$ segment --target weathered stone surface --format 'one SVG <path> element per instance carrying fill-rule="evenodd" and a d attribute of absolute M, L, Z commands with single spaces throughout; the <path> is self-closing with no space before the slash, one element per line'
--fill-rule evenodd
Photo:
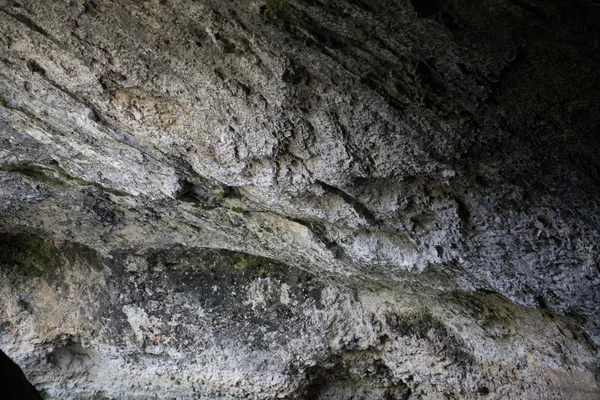
<path fill-rule="evenodd" d="M 262 2 L 204 0 L 118 1 L 1 1 L 0 6 L 0 344 L 50 398 L 235 398 L 346 399 L 353 393 L 359 398 L 596 398 L 600 396 L 598 345 L 600 341 L 600 174 L 598 41 L 600 9 L 595 1 L 519 0 L 459 1 L 270 0 Z"/>
<path fill-rule="evenodd" d="M 31 378 L 46 394 L 56 398 L 91 397 L 102 398 L 195 397 L 286 398 L 297 399 L 382 398 L 407 399 L 410 395 L 434 398 L 438 395 L 478 398 L 489 391 L 499 397 L 560 398 L 566 393 L 582 396 L 598 394 L 593 373 L 596 361 L 593 343 L 584 340 L 585 334 L 563 318 L 545 310 L 535 311 L 514 304 L 499 295 L 485 292 L 465 293 L 424 292 L 407 289 L 343 287 L 272 260 L 223 250 L 172 250 L 140 256 L 116 253 L 108 259 L 80 245 L 24 235 L 4 236 L 2 252 L 15 262 L 3 265 L 3 337 L 19 339 L 2 343 L 12 354 L 20 354 Z"/>

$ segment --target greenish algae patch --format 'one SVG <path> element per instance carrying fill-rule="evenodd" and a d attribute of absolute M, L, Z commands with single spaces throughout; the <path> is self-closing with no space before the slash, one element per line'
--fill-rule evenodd
<path fill-rule="evenodd" d="M 275 260 L 246 253 L 220 249 L 200 249 L 195 252 L 187 252 L 175 251 L 156 254 L 154 258 L 156 262 L 167 266 L 170 270 L 193 275 L 202 275 L 213 272 L 224 274 L 230 273 L 239 277 L 245 277 L 249 279 L 256 277 L 269 277 L 278 278 L 285 277 L 289 272 L 289 266 Z"/>
<path fill-rule="evenodd" d="M 244 253 L 238 253 L 234 255 L 235 264 L 234 262 L 233 267 L 237 272 L 249 272 L 263 277 L 283 274 L 287 270 L 287 266 L 274 260 Z"/>
<path fill-rule="evenodd" d="M 99 183 L 91 181 L 88 181 L 84 179 L 79 177 L 75 177 L 67 173 L 63 170 L 59 169 L 58 173 L 61 178 L 65 180 L 81 186 L 92 186 L 102 191 L 113 194 L 117 196 L 125 196 L 128 194 L 125 192 L 117 189 L 111 188 L 104 186 Z"/>
<path fill-rule="evenodd" d="M 15 273 L 19 275 L 35 278 L 48 278 L 54 275 L 60 267 L 59 261 L 60 257 L 60 252 L 54 245 L 51 240 L 32 235 L 18 234 L 14 235 L 0 234 L 0 264 L 4 264 L 4 268 L 9 268 Z"/>
<path fill-rule="evenodd" d="M 99 183 L 86 180 L 82 178 L 73 176 L 69 174 L 61 168 L 52 167 L 24 162 L 22 163 L 0 165 L 0 171 L 12 172 L 20 174 L 37 183 L 44 183 L 56 187 L 63 187 L 67 183 L 79 186 L 90 186 L 105 192 L 118 196 L 127 196 L 126 192 L 117 189 L 106 187 Z"/>
<path fill-rule="evenodd" d="M 5 108 L 9 108 L 9 104 L 7 100 L 1 95 L 0 96 L 0 106 L 1 106 Z"/>

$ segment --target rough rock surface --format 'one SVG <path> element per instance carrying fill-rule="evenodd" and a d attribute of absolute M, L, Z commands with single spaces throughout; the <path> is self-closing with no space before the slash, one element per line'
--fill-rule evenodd
<path fill-rule="evenodd" d="M 595 399 L 600 397 L 600 139 L 600 4 L 595 0 L 409 0 L 148 0 L 0 0 L 0 344 L 48 399 L 232 398 L 283 399 Z"/>

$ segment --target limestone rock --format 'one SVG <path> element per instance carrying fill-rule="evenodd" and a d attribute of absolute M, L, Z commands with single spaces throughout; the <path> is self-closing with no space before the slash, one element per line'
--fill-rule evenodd
<path fill-rule="evenodd" d="M 32 1 L 0 0 L 0 347 L 21 365 L 31 382 L 51 399 L 241 398 L 260 399 L 440 399 L 449 398 L 548 399 L 600 397 L 600 255 L 599 25 L 600 9 L 596 1 L 463 0 L 266 0 Z"/>

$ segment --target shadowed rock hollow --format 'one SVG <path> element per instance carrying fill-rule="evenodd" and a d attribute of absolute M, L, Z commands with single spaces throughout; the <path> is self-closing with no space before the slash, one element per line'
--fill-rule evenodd
<path fill-rule="evenodd" d="M 0 0 L 0 348 L 15 360 L 46 399 L 474 399 L 595 399 L 600 397 L 600 165 L 600 74 L 600 4 L 595 0 L 481 0 L 268 0 L 34 1 Z"/>

